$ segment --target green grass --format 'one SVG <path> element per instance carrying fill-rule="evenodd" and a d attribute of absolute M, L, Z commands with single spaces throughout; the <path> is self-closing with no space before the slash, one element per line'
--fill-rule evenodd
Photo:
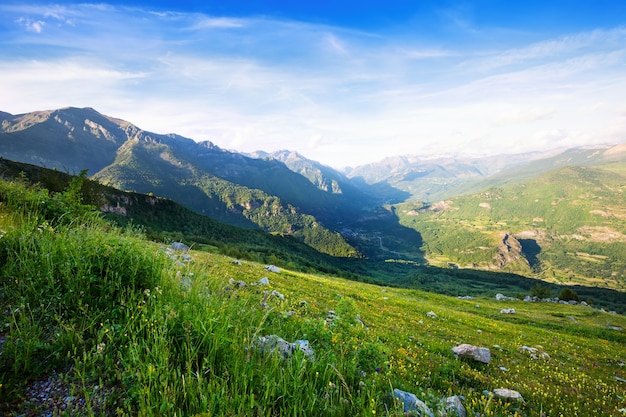
<path fill-rule="evenodd" d="M 146 240 L 136 230 L 113 227 L 73 199 L 70 190 L 55 197 L 19 182 L 0 182 L 0 300 L 2 345 L 0 359 L 0 412 L 10 416 L 26 413 L 25 389 L 56 372 L 75 396 L 85 399 L 85 407 L 65 411 L 65 415 L 272 416 L 401 416 L 401 407 L 389 400 L 393 387 L 413 392 L 440 415 L 445 415 L 440 400 L 448 395 L 462 395 L 469 415 L 516 416 L 618 416 L 625 405 L 624 384 L 615 377 L 626 379 L 626 332 L 609 329 L 609 325 L 626 329 L 626 318 L 587 307 L 498 301 L 490 297 L 465 300 L 414 290 L 381 287 L 327 276 L 284 270 L 279 275 L 265 270 L 255 262 L 233 263 L 231 257 L 194 250 L 187 256 Z M 289 341 L 308 339 L 315 350 L 315 360 L 297 352 L 290 360 L 255 349 L 256 337 L 275 334 Z M 492 362 L 486 366 L 454 358 L 451 348 L 463 342 L 492 348 Z M 507 403 L 482 393 L 497 388 L 517 389 L 525 398 L 525 404 Z M 533 359 L 520 348 L 526 344 L 546 352 L 550 358 Z M 504 307 L 515 307 L 515 315 L 499 314 Z M 266 292 L 276 290 L 285 296 L 270 295 L 262 307 Z M 234 287 L 229 280 L 247 282 L 247 287 Z M 270 286 L 254 285 L 267 275 Z M 337 313 L 334 321 L 326 320 L 329 309 Z M 72 215 L 58 215 L 73 206 Z M 430 310 L 439 316 L 433 319 L 426 316 Z"/>

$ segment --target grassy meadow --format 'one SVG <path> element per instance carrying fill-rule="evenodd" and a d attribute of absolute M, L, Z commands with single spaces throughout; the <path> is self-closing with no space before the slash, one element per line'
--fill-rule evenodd
<path fill-rule="evenodd" d="M 626 413 L 626 317 L 589 307 L 476 298 L 467 300 L 422 291 L 376 286 L 333 277 L 292 271 L 270 272 L 263 265 L 198 250 L 174 251 L 170 246 L 147 241 L 139 229 L 114 227 L 81 201 L 79 178 L 65 192 L 53 194 L 18 181 L 0 183 L 0 415 L 267 416 L 402 416 L 402 405 L 394 403 L 391 393 L 395 387 L 416 394 L 438 416 L 448 415 L 441 399 L 461 394 L 468 416 L 620 416 Z M 306 338 L 315 352 L 314 359 L 297 350 L 290 358 L 258 349 L 259 336 L 278 335 L 289 342 Z M 491 349 L 490 364 L 455 358 L 451 348 L 464 342 Z M 489 393 L 500 387 L 521 392 L 524 402 L 499 400 Z M 45 380 L 55 385 L 47 393 L 49 402 L 36 401 L 31 394 Z M 503 308 L 515 308 L 515 314 L 501 314 Z M 259 282 L 267 276 L 268 286 Z"/>

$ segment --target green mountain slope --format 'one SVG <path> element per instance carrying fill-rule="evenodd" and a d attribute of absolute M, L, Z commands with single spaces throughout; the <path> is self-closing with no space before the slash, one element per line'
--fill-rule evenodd
<path fill-rule="evenodd" d="M 574 166 L 557 169 L 520 184 L 491 189 L 475 194 L 459 197 L 429 205 L 402 204 L 396 207 L 401 223 L 418 231 L 423 237 L 425 255 L 433 265 L 453 264 L 465 268 L 508 270 L 554 282 L 571 283 L 626 289 L 626 190 L 625 164 L 621 162 L 597 167 Z"/>
<path fill-rule="evenodd" d="M 173 199 L 195 211 L 234 225 L 259 228 L 272 232 L 290 234 L 304 241 L 316 249 L 337 256 L 358 256 L 357 252 L 339 233 L 329 230 L 344 216 L 352 217 L 363 207 L 346 205 L 344 197 L 325 193 L 278 161 L 265 161 L 222 150 L 209 142 L 197 143 L 190 139 L 175 135 L 162 135 L 144 131 L 127 122 L 105 116 L 92 109 L 67 108 L 59 110 L 3 117 L 0 139 L 0 155 L 19 161 L 39 164 L 71 172 L 79 172 L 86 168 L 99 180 L 121 189 L 150 193 Z"/>
<path fill-rule="evenodd" d="M 446 406 L 447 398 L 458 395 L 466 415 L 521 416 L 619 416 L 624 406 L 626 317 L 587 306 L 496 300 L 492 297 L 463 300 L 416 290 L 387 288 L 285 269 L 276 274 L 253 262 L 234 263 L 232 258 L 201 251 L 178 252 L 163 245 L 149 242 L 132 230 L 122 231 L 102 221 L 67 192 L 53 194 L 24 186 L 23 182 L 0 182 L 0 309 L 5 313 L 0 316 L 0 414 L 22 415 L 219 416 L 404 416 L 404 403 L 394 400 L 394 388 L 413 393 L 437 416 L 455 416 Z M 463 343 L 489 350 L 489 362 L 455 357 L 452 349 Z M 515 390 L 524 401 L 498 398 L 499 389 Z M 59 211 L 47 210 L 57 202 Z M 501 313 L 514 308 L 515 314 Z"/>

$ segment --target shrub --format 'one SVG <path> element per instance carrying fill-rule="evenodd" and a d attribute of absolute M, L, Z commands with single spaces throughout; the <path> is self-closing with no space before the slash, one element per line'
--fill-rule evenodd
<path fill-rule="evenodd" d="M 573 300 L 574 301 L 580 302 L 580 299 L 577 293 L 573 290 L 569 288 L 563 288 L 559 295 L 559 300 L 569 301 Z"/>

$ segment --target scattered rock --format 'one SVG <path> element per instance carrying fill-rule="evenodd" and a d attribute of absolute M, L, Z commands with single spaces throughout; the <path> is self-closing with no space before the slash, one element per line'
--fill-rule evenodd
<path fill-rule="evenodd" d="M 276 273 L 281 273 L 281 272 L 280 268 L 274 265 L 269 265 L 264 267 L 265 270 Z"/>
<path fill-rule="evenodd" d="M 405 414 L 410 414 L 415 413 L 419 416 L 425 416 L 434 417 L 434 415 L 427 405 L 416 397 L 416 395 L 408 392 L 403 391 L 398 389 L 394 389 L 393 393 L 395 398 L 403 403 L 403 410 Z"/>
<path fill-rule="evenodd" d="M 452 349 L 455 354 L 460 357 L 471 359 L 482 363 L 489 364 L 491 357 L 490 350 L 487 348 L 477 347 L 473 345 L 469 344 L 462 344 L 452 348 Z"/>
<path fill-rule="evenodd" d="M 285 296 L 281 293 L 275 290 L 273 290 L 270 294 L 270 296 L 274 296 L 280 299 L 280 300 L 284 300 L 285 298 Z"/>
<path fill-rule="evenodd" d="M 454 395 L 456 396 L 447 397 L 445 400 L 445 409 L 447 413 L 451 413 L 458 417 L 466 417 L 466 412 L 465 408 L 462 403 L 461 397 Z"/>
<path fill-rule="evenodd" d="M 620 331 L 624 330 L 623 329 L 623 328 L 609 324 L 608 326 L 607 324 L 607 328 L 611 330 Z"/>
<path fill-rule="evenodd" d="M 509 297 L 502 294 L 498 293 L 495 297 L 497 301 L 519 301 L 519 299 L 514 297 Z"/>
<path fill-rule="evenodd" d="M 459 296 L 456 298 L 463 300 L 472 300 L 475 298 L 471 296 Z M 452 398 L 451 396 L 450 398 Z"/>
<path fill-rule="evenodd" d="M 438 317 L 436 313 L 432 311 L 430 311 L 426 313 L 427 317 L 432 318 L 436 318 Z"/>
<path fill-rule="evenodd" d="M 531 358 L 533 359 L 537 359 L 541 358 L 544 359 L 548 359 L 551 357 L 546 352 L 542 351 L 537 348 L 526 346 L 521 346 L 520 350 L 528 352 Z"/>
<path fill-rule="evenodd" d="M 261 285 L 269 285 L 270 283 L 268 278 L 266 277 L 262 277 L 264 278 L 260 279 L 258 283 Z"/>
<path fill-rule="evenodd" d="M 619 382 L 626 383 L 626 379 L 625 379 L 615 376 L 616 381 Z"/>
<path fill-rule="evenodd" d="M 508 369 L 506 367 L 502 366 L 501 367 L 500 365 L 499 370 L 503 372 L 508 372 Z"/>
<path fill-rule="evenodd" d="M 186 245 L 181 242 L 174 242 L 171 244 L 171 248 L 178 251 L 189 251 L 190 247 Z"/>
<path fill-rule="evenodd" d="M 269 336 L 259 336 L 254 345 L 257 349 L 265 353 L 273 354 L 275 352 L 280 355 L 285 359 L 291 358 L 295 351 L 301 351 L 307 358 L 314 359 L 314 350 L 310 345 L 308 340 L 297 340 L 292 343 L 288 342 L 276 335 L 271 335 Z"/>
<path fill-rule="evenodd" d="M 507 309 L 502 309 L 500 312 L 500 313 L 505 314 L 515 314 L 516 312 L 514 308 L 511 308 Z"/>
<path fill-rule="evenodd" d="M 237 260 L 234 260 L 230 263 L 232 264 L 240 266 L 242 265 L 242 262 L 240 260 L 236 259 Z"/>
<path fill-rule="evenodd" d="M 235 281 L 233 278 L 229 279 L 229 285 L 230 285 L 234 288 L 240 287 L 241 288 L 247 287 L 247 283 L 243 281 L 239 280 L 240 281 Z"/>
<path fill-rule="evenodd" d="M 494 389 L 493 392 L 494 397 L 510 401 L 518 401 L 523 402 L 524 400 L 522 396 L 519 392 L 513 390 L 507 389 Z"/>

